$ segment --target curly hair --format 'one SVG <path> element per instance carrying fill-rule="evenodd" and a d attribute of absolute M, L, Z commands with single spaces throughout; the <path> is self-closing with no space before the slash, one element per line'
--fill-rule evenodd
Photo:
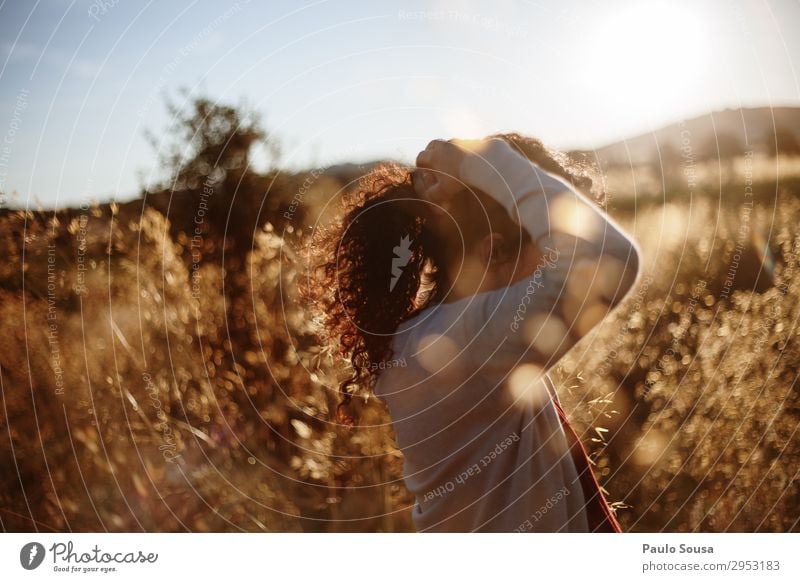
<path fill-rule="evenodd" d="M 321 326 L 319 333 L 323 341 L 332 344 L 351 370 L 339 387 L 342 398 L 336 412 L 336 420 L 349 426 L 356 423 L 349 406 L 354 395 L 371 391 L 385 362 L 392 358 L 391 340 L 399 325 L 422 310 L 445 299 L 451 278 L 448 268 L 472 243 L 493 232 L 498 232 L 497 224 L 504 224 L 502 232 L 514 244 L 520 245 L 529 239 L 523 227 L 511 228 L 507 212 L 494 200 L 482 193 L 459 200 L 458 223 L 445 224 L 434 219 L 431 203 L 419 198 L 412 185 L 411 169 L 385 163 L 360 180 L 356 189 L 342 196 L 341 211 L 333 222 L 316 230 L 309 245 L 310 271 L 304 285 L 304 295 L 315 308 Z M 545 147 L 539 140 L 509 133 L 492 136 L 506 140 L 521 153 L 547 171 L 559 175 L 584 191 L 591 191 L 593 182 L 589 168 Z M 401 272 L 396 268 L 400 255 L 407 261 Z M 465 232 L 470 240 L 462 240 Z"/>

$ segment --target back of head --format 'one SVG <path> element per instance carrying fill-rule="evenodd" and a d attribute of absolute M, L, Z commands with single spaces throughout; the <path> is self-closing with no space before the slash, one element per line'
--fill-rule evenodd
<path fill-rule="evenodd" d="M 322 339 L 332 344 L 353 371 L 339 388 L 345 397 L 337 415 L 342 423 L 352 423 L 348 405 L 353 394 L 371 389 L 384 362 L 392 357 L 391 343 L 398 326 L 428 306 L 446 298 L 455 270 L 475 243 L 488 234 L 501 231 L 511 244 L 520 247 L 526 243 L 527 233 L 510 219 L 502 206 L 482 192 L 469 192 L 458 198 L 458 203 L 444 209 L 420 198 L 414 190 L 411 178 L 412 168 L 384 165 L 362 179 L 356 190 L 344 196 L 338 219 L 314 232 L 308 253 L 312 263 L 303 293 L 317 311 Z M 507 140 L 529 159 L 547 171 L 562 176 L 580 189 L 591 190 L 592 183 L 588 170 L 570 164 L 565 156 L 548 150 L 540 141 L 515 134 L 502 134 L 494 136 Z"/>

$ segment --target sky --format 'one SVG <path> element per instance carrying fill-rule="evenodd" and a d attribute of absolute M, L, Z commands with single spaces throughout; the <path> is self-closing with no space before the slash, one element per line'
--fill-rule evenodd
<path fill-rule="evenodd" d="M 159 143 L 169 141 L 165 95 L 177 102 L 199 95 L 255 109 L 281 147 L 280 167 L 298 169 L 386 158 L 409 162 L 432 138 L 476 137 L 504 130 L 533 135 L 556 147 L 590 149 L 710 111 L 736 107 L 799 105 L 800 3 L 792 0 L 764 0 L 440 1 L 260 1 L 0 0 L 0 188 L 15 206 L 58 208 L 91 200 L 129 199 L 162 174 L 157 164 Z M 255 165 L 262 170 L 269 161 L 257 155 Z M 156 137 L 155 147 L 146 140 L 146 130 Z"/>

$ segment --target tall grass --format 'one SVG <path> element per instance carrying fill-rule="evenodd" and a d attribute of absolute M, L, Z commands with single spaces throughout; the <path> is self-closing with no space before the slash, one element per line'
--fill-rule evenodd
<path fill-rule="evenodd" d="M 303 229 L 278 233 L 270 224 L 258 230 L 244 269 L 226 273 L 221 261 L 187 262 L 189 239 L 174 237 L 164 215 L 146 206 L 134 213 L 107 206 L 66 213 L 10 212 L 0 218 L 0 357 L 3 405 L 0 420 L 0 519 L 3 530 L 76 531 L 408 531 L 411 499 L 401 483 L 402 457 L 395 449 L 387 412 L 373 399 L 362 403 L 362 429 L 338 428 L 330 421 L 340 363 L 314 341 L 307 308 L 296 300 Z M 614 213 L 643 245 L 646 272 L 639 286 L 616 312 L 570 353 L 555 372 L 569 413 L 592 452 L 600 476 L 627 530 L 797 531 L 800 502 L 797 474 L 800 465 L 797 318 L 800 313 L 800 235 L 795 232 L 800 206 L 794 194 L 766 184 L 748 221 L 750 228 L 768 239 L 777 263 L 767 282 L 750 271 L 760 263 L 742 259 L 735 285 L 726 291 L 724 281 L 735 253 L 743 217 L 740 203 L 683 199 L 668 204 L 618 208 Z"/>

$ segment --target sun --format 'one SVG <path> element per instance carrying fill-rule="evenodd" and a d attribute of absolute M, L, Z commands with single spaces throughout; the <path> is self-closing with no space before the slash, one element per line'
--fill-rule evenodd
<path fill-rule="evenodd" d="M 702 16 L 698 9 L 689 4 L 656 1 L 633 3 L 618 10 L 610 10 L 593 28 L 586 40 L 584 77 L 594 92 L 622 107 L 652 112 L 655 108 L 672 105 L 692 90 L 701 77 L 708 60 L 707 37 Z"/>

